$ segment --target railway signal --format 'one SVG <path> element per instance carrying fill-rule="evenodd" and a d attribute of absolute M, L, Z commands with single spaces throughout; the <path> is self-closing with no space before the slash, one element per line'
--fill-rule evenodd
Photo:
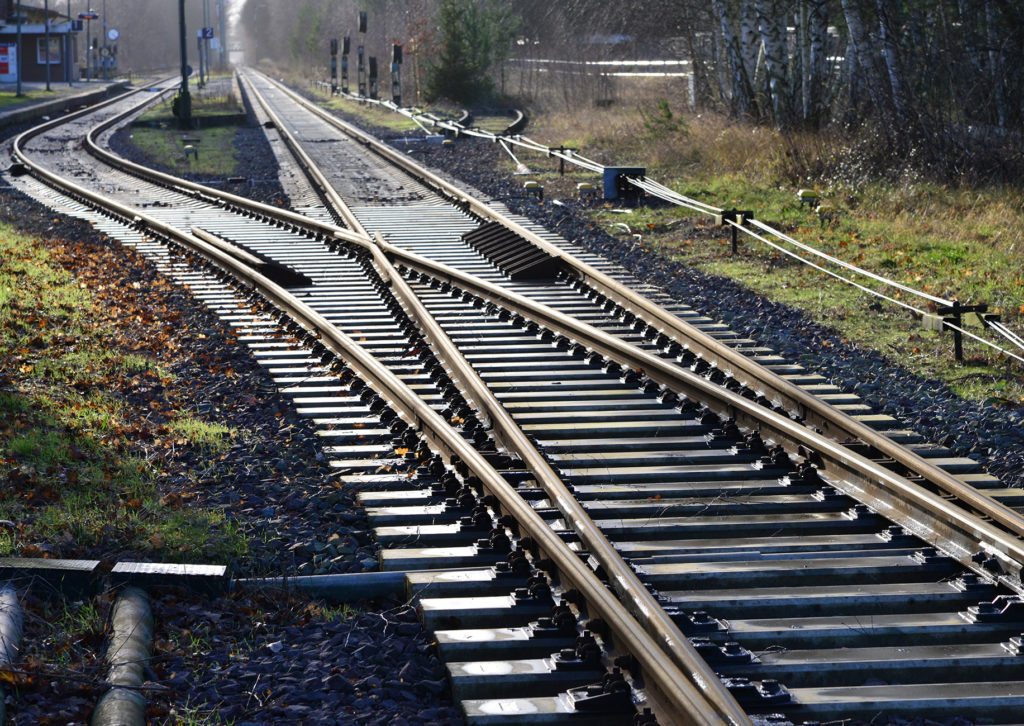
<path fill-rule="evenodd" d="M 330 52 L 331 58 L 330 62 L 331 80 L 331 94 L 333 95 L 337 93 L 338 85 L 337 81 L 338 73 L 338 58 L 338 41 L 335 37 L 330 40 Z"/>
<path fill-rule="evenodd" d="M 180 42 L 181 88 L 172 105 L 173 113 L 179 120 L 182 128 L 191 128 L 191 100 L 188 85 L 188 77 L 191 71 L 187 61 L 187 38 L 185 16 L 185 0 L 179 0 L 179 30 Z"/>
<path fill-rule="evenodd" d="M 78 18 L 86 21 L 86 35 L 87 43 L 86 66 L 86 72 L 87 82 L 92 80 L 93 73 L 91 69 L 95 45 L 95 40 L 91 35 L 91 21 L 100 19 L 97 11 L 90 9 L 88 11 L 79 13 Z"/>
<path fill-rule="evenodd" d="M 367 16 L 365 11 L 359 11 L 358 20 L 359 44 L 357 50 L 357 83 L 359 96 L 364 97 L 367 95 L 367 86 L 364 45 L 367 22 Z"/>
<path fill-rule="evenodd" d="M 402 53 L 402 45 L 393 43 L 392 50 L 391 76 L 392 94 L 392 99 L 396 106 L 401 106 L 401 75 Z"/>
<path fill-rule="evenodd" d="M 348 79 L 349 81 L 348 68 L 348 58 L 350 51 L 350 38 L 346 35 L 343 39 L 341 67 L 341 89 L 343 94 L 347 94 L 349 91 Z"/>

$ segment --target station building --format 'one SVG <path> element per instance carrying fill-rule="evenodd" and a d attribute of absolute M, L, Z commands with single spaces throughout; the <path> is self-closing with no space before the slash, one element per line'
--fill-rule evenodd
<path fill-rule="evenodd" d="M 49 11 L 21 2 L 21 31 L 20 54 L 18 44 L 18 3 L 14 0 L 0 0 L 0 83 L 16 83 L 18 64 L 22 64 L 21 82 L 45 82 L 47 65 L 51 83 L 57 83 L 78 80 L 79 72 L 75 60 L 78 55 L 77 28 L 80 23 L 57 11 L 55 6 L 67 4 L 61 0 L 49 0 Z M 46 37 L 46 28 L 47 18 L 49 23 L 49 46 Z"/>

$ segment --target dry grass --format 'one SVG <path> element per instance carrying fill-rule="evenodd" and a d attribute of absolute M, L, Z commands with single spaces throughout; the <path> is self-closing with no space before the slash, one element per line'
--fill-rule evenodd
<path fill-rule="evenodd" d="M 541 142 L 577 146 L 582 154 L 607 165 L 646 165 L 649 175 L 680 192 L 719 207 L 753 209 L 758 217 L 807 243 L 892 279 L 943 297 L 988 304 L 1013 330 L 1024 330 L 1024 224 L 1024 189 L 1004 185 L 971 186 L 958 179 L 938 184 L 915 171 L 912 164 L 896 160 L 883 175 L 855 154 L 871 139 L 845 139 L 835 132 L 783 134 L 709 113 L 694 115 L 639 90 L 631 100 L 577 114 L 550 107 L 532 115 L 529 136 Z M 728 245 L 709 242 L 706 218 L 695 237 L 692 226 L 677 223 L 691 215 L 682 209 L 638 209 L 625 216 L 604 208 L 593 211 L 594 219 L 614 233 L 611 224 L 624 221 L 643 233 L 645 244 L 683 263 L 734 277 L 774 299 L 803 308 L 858 343 L 878 349 L 923 374 L 942 377 L 971 397 L 1024 401 L 1022 366 L 1010 364 L 980 345 L 968 345 L 967 354 L 983 374 L 964 385 L 964 369 L 950 364 L 951 336 L 919 330 L 917 322 L 901 312 L 881 315 L 868 299 L 810 269 L 793 265 L 750 239 L 738 258 L 731 258 Z M 571 194 L 574 183 L 587 177 L 578 173 L 560 180 L 555 165 L 530 155 L 523 160 L 538 172 L 551 196 Z M 822 225 L 813 211 L 799 205 L 795 192 L 802 187 L 815 187 L 836 212 L 835 222 Z"/>

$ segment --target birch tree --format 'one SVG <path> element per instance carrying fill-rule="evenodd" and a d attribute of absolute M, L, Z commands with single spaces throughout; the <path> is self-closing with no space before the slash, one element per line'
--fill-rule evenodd
<path fill-rule="evenodd" d="M 729 70 L 728 82 L 723 84 L 723 94 L 729 97 L 732 113 L 745 116 L 750 114 L 751 107 L 751 91 L 740 47 L 740 42 L 734 30 L 734 25 L 724 0 L 712 0 L 712 9 L 718 20 L 721 33 L 721 45 Z"/>
<path fill-rule="evenodd" d="M 900 26 L 898 15 L 899 4 L 884 0 L 876 0 L 878 16 L 879 36 L 881 40 L 882 52 L 884 58 L 892 104 L 897 119 L 905 123 L 909 121 L 909 107 L 907 95 L 908 91 L 904 78 L 899 48 L 896 39 L 894 29 Z"/>
<path fill-rule="evenodd" d="M 786 38 L 786 20 L 788 13 L 785 12 L 786 0 L 756 0 L 759 29 L 763 46 L 772 108 L 772 117 L 776 126 L 785 127 L 790 124 L 788 77 L 788 52 Z"/>
<path fill-rule="evenodd" d="M 804 4 L 807 10 L 808 26 L 808 60 L 805 72 L 809 96 L 805 101 L 805 121 L 811 122 L 816 126 L 820 124 L 827 104 L 825 84 L 825 74 L 827 54 L 827 0 L 806 0 Z"/>
<path fill-rule="evenodd" d="M 849 53 L 850 85 L 852 90 L 859 86 L 865 89 L 875 107 L 883 111 L 889 108 L 889 94 L 882 92 L 882 83 L 877 61 L 879 54 L 865 24 L 862 6 L 859 0 L 840 0 L 849 36 Z M 860 99 L 852 93 L 854 104 L 858 103 Z M 859 84 L 853 77 L 859 76 Z"/>

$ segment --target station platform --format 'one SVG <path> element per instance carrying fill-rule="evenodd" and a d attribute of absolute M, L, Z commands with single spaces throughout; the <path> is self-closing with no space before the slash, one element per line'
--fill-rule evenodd
<path fill-rule="evenodd" d="M 45 83 L 28 82 L 22 83 L 23 98 L 16 98 L 17 85 L 13 83 L 0 83 L 0 128 L 26 122 L 46 116 L 63 113 L 67 110 L 94 103 L 122 90 L 129 85 L 130 80 L 125 78 L 110 80 L 76 81 L 72 86 L 65 83 L 51 83 L 51 90 L 47 92 Z"/>

